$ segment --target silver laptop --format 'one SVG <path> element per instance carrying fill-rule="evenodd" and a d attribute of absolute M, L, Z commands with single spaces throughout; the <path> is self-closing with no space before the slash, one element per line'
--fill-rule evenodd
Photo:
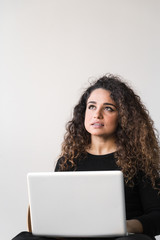
<path fill-rule="evenodd" d="M 61 172 L 39 173 L 28 173 L 28 185 L 29 201 L 31 214 L 32 230 L 33 234 L 51 237 L 100 237 L 119 236 L 126 235 L 126 218 L 125 213 L 124 190 L 123 175 L 121 171 L 85 171 L 81 172 Z"/>

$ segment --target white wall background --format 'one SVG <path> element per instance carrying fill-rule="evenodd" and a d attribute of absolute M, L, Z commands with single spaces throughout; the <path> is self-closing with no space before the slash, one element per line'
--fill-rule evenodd
<path fill-rule="evenodd" d="M 0 137 L 0 233 L 0 239 L 6 240 L 10 239 L 20 232 L 27 229 L 27 209 L 28 203 L 26 173 L 34 171 L 52 171 L 54 167 L 54 162 L 58 157 L 66 123 L 70 118 L 73 107 L 77 102 L 84 88 L 88 86 L 88 79 L 96 78 L 108 72 L 121 75 L 128 80 L 146 104 L 154 121 L 156 127 L 160 130 L 159 120 L 160 116 L 159 104 L 160 100 L 159 88 L 160 68 L 160 0 L 154 0 L 25 0 L 0 0 L 0 110 L 1 114 L 0 121 L 1 132 Z"/>

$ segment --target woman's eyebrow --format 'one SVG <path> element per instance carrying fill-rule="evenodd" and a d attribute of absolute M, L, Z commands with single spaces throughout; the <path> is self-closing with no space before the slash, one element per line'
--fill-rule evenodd
<path fill-rule="evenodd" d="M 110 103 L 105 103 L 102 105 L 109 105 L 114 106 L 117 110 L 117 108 L 114 104 Z"/>
<path fill-rule="evenodd" d="M 90 101 L 86 104 L 94 103 L 92 104 L 96 104 L 96 102 L 94 101 Z"/>

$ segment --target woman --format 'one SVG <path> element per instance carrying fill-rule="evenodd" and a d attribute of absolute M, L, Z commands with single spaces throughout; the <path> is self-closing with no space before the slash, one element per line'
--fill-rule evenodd
<path fill-rule="evenodd" d="M 132 89 L 123 82 L 117 76 L 109 75 L 101 78 L 90 86 L 83 94 L 78 104 L 74 109 L 73 118 L 67 125 L 67 130 L 62 147 L 61 159 L 57 162 L 56 171 L 77 170 L 75 171 L 108 170 L 114 170 L 118 169 L 122 170 L 125 178 L 126 209 L 127 219 L 127 226 L 128 232 L 138 233 L 142 233 L 152 237 L 156 235 L 160 234 L 160 198 L 158 194 L 160 187 L 158 183 L 160 168 L 160 150 L 157 138 L 154 131 L 153 122 L 149 116 L 148 112 L 138 96 L 134 93 Z"/>
<path fill-rule="evenodd" d="M 86 90 L 80 99 L 79 103 L 75 106 L 72 120 L 68 122 L 64 139 L 62 146 L 61 158 L 58 160 L 55 171 L 87 171 L 110 170 L 120 170 L 123 172 L 125 181 L 125 197 L 126 205 L 127 227 L 128 232 L 136 234 L 126 237 L 112 238 L 120 240 L 128 240 L 132 239 L 139 240 L 145 240 L 154 239 L 154 235 L 160 235 L 160 187 L 159 183 L 160 161 L 160 150 L 158 140 L 153 127 L 153 122 L 149 116 L 148 112 L 138 96 L 134 93 L 132 89 L 118 77 L 113 75 L 106 75 L 95 82 Z"/>

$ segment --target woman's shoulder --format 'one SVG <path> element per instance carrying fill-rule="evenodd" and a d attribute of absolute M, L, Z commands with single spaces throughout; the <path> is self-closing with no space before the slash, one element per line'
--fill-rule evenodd
<path fill-rule="evenodd" d="M 57 160 L 56 164 L 54 172 L 55 171 L 56 172 L 61 171 L 60 168 L 61 165 L 64 161 L 64 157 L 62 156 Z"/>
<path fill-rule="evenodd" d="M 67 159 L 63 156 L 62 156 L 57 160 L 55 168 L 55 172 L 62 171 L 75 171 L 77 165 L 77 161 L 78 162 L 80 157 L 75 158 L 71 161 Z"/>

